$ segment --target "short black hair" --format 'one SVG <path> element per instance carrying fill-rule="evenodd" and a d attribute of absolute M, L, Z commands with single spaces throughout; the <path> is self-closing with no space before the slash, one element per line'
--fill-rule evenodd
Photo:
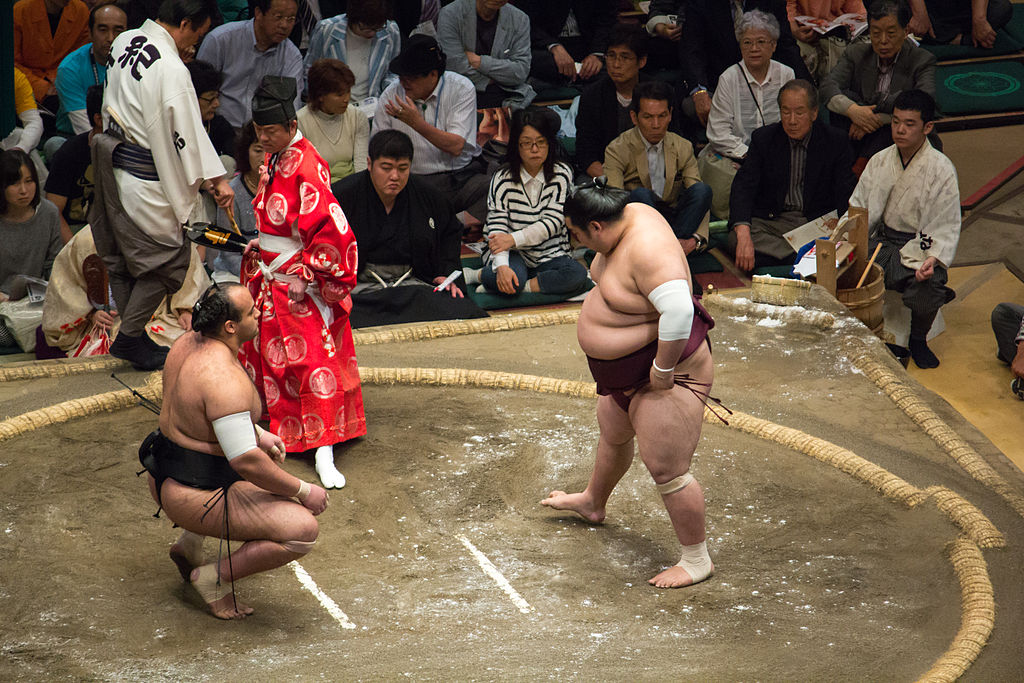
<path fill-rule="evenodd" d="M 89 86 L 86 92 L 86 110 L 89 120 L 91 129 L 93 124 L 93 120 L 96 115 L 102 114 L 102 107 L 104 88 L 104 84 Z"/>
<path fill-rule="evenodd" d="M 21 180 L 21 170 L 23 166 L 28 168 L 36 186 L 35 194 L 30 204 L 33 208 L 37 207 L 40 201 L 41 193 L 37 169 L 29 155 L 20 149 L 15 148 L 0 153 L 0 214 L 5 214 L 9 208 L 6 197 L 6 189 Z"/>
<path fill-rule="evenodd" d="M 387 0 L 348 0 L 346 11 L 349 26 L 355 23 L 367 26 L 371 26 L 383 24 L 388 20 L 393 18 L 391 3 Z"/>
<path fill-rule="evenodd" d="M 912 89 L 901 92 L 896 98 L 893 105 L 893 110 L 918 111 L 924 124 L 934 120 L 936 115 L 936 104 L 934 99 L 931 95 L 924 91 L 919 89 Z"/>
<path fill-rule="evenodd" d="M 647 99 L 666 102 L 671 110 L 675 95 L 673 87 L 669 84 L 663 81 L 657 80 L 652 80 L 639 83 L 634 89 L 631 105 L 631 110 L 638 113 L 640 109 L 640 103 L 641 99 Z"/>
<path fill-rule="evenodd" d="M 385 129 L 374 134 L 370 139 L 368 145 L 368 153 L 371 163 L 383 157 L 401 160 L 406 158 L 411 162 L 413 158 L 414 150 L 413 144 L 408 135 L 403 132 L 392 129 Z"/>
<path fill-rule="evenodd" d="M 867 19 L 869 25 L 874 21 L 882 19 L 888 16 L 894 16 L 898 24 L 901 28 L 906 28 L 912 16 L 911 8 L 905 0 L 876 0 L 868 6 Z"/>
<path fill-rule="evenodd" d="M 112 6 L 121 11 L 125 16 L 127 26 L 127 12 L 114 0 L 104 0 L 98 3 L 91 8 L 88 19 L 88 29 L 91 33 L 95 24 L 95 17 L 98 12 L 105 7 Z"/>
<path fill-rule="evenodd" d="M 243 313 L 232 300 L 230 294 L 235 288 L 245 288 L 239 283 L 219 283 L 215 282 L 203 293 L 193 307 L 192 329 L 208 337 L 218 337 L 223 331 L 223 325 L 228 321 L 239 321 Z"/>
<path fill-rule="evenodd" d="M 575 186 L 570 192 L 564 204 L 564 216 L 570 220 L 576 228 L 589 233 L 589 222 L 594 221 L 617 221 L 622 217 L 624 209 L 629 200 L 629 191 L 608 186 L 606 177 L 602 176 L 587 180 Z"/>
<path fill-rule="evenodd" d="M 198 29 L 208 20 L 213 24 L 221 17 L 216 0 L 163 0 L 159 7 L 157 14 L 157 20 L 171 26 L 179 26 L 182 21 L 188 20 L 192 25 L 194 29 Z"/>
<path fill-rule="evenodd" d="M 649 52 L 649 37 L 645 29 L 638 24 L 617 23 L 613 27 L 609 37 L 606 50 L 614 46 L 622 46 L 628 48 L 640 59 L 647 57 Z"/>
<path fill-rule="evenodd" d="M 192 83 L 197 96 L 210 91 L 219 91 L 223 82 L 223 73 L 210 63 L 202 60 L 192 60 L 185 65 L 189 72 Z"/>
<path fill-rule="evenodd" d="M 818 109 L 818 92 L 816 87 L 809 81 L 805 79 L 800 79 L 792 79 L 784 84 L 780 89 L 777 96 L 777 102 L 781 108 L 783 93 L 794 90 L 799 90 L 804 92 L 808 102 L 810 109 Z"/>

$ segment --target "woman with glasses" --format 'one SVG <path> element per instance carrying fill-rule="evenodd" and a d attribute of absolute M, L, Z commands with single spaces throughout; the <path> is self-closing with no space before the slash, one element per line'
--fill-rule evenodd
<path fill-rule="evenodd" d="M 353 72 L 341 61 L 334 59 L 321 59 L 314 63 L 307 74 L 307 80 L 309 97 L 307 105 L 297 112 L 299 130 L 313 145 L 330 167 L 332 184 L 353 173 L 365 170 L 367 166 L 367 152 L 370 126 L 366 114 L 350 104 L 351 90 L 354 80 Z"/>
<path fill-rule="evenodd" d="M 198 99 L 203 124 L 217 153 L 229 161 L 233 160 L 236 134 L 234 129 L 224 117 L 217 112 L 220 107 L 220 88 L 223 82 L 223 74 L 210 63 L 200 60 L 194 60 L 186 64 Z M 232 172 L 232 167 L 228 167 L 228 173 Z"/>
<path fill-rule="evenodd" d="M 354 82 L 351 88 L 351 98 L 356 105 L 362 107 L 365 99 L 378 97 L 385 87 L 398 78 L 388 70 L 389 63 L 398 56 L 401 48 L 401 38 L 398 26 L 390 17 L 389 3 L 381 0 L 349 0 L 346 13 L 319 21 L 311 36 L 305 62 L 307 71 L 320 59 L 331 58 L 343 61 L 353 72 Z M 364 108 L 371 117 L 374 107 L 368 103 Z"/>
<path fill-rule="evenodd" d="M 706 131 L 709 144 L 702 152 L 699 159 L 701 177 L 713 188 L 712 214 L 721 219 L 727 219 L 731 183 L 739 166 L 745 157 L 753 130 L 780 120 L 777 96 L 781 86 L 795 77 L 793 69 L 772 59 L 780 33 L 780 27 L 775 17 L 759 10 L 753 10 L 744 14 L 735 32 L 740 46 L 741 61 L 725 70 L 721 76 L 713 98 Z"/>
<path fill-rule="evenodd" d="M 572 171 L 567 164 L 556 160 L 557 138 L 560 122 L 558 116 L 546 108 L 532 107 L 513 113 L 506 163 L 494 175 L 489 186 L 487 222 L 484 233 L 488 243 L 479 279 L 487 291 L 513 296 L 523 292 L 539 292 L 551 294 L 570 294 L 581 289 L 588 278 L 586 269 L 571 257 L 569 239 L 563 218 L 563 206 L 572 185 Z M 467 285 L 476 282 L 476 272 L 467 275 Z"/>

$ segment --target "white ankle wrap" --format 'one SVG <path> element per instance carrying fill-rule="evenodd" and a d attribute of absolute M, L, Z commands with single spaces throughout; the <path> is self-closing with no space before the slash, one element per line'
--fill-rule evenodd
<path fill-rule="evenodd" d="M 289 541 L 281 542 L 281 546 L 290 552 L 298 554 L 306 554 L 312 550 L 315 544 L 315 541 L 306 542 L 304 541 L 291 540 Z"/>
<path fill-rule="evenodd" d="M 706 547 L 706 540 L 698 544 L 682 546 L 682 553 L 681 558 L 676 566 L 683 568 L 691 578 L 693 584 L 704 580 L 710 576 L 713 570 L 713 565 Z"/>
<path fill-rule="evenodd" d="M 667 482 L 660 484 L 656 484 L 656 488 L 661 495 L 665 496 L 680 490 L 684 488 L 694 481 L 694 477 L 688 472 Z"/>

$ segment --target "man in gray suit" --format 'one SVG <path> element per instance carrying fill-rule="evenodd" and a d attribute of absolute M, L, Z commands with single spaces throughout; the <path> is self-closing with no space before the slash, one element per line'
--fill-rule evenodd
<path fill-rule="evenodd" d="M 531 63 L 530 24 L 528 16 L 515 6 L 506 6 L 509 0 L 456 0 L 441 10 L 437 27 L 438 41 L 447 56 L 447 69 L 468 77 L 477 89 L 477 108 L 508 106 L 514 109 L 524 108 L 531 103 L 536 93 L 526 82 Z"/>
<path fill-rule="evenodd" d="M 830 123 L 846 130 L 861 168 L 871 156 L 893 144 L 890 125 L 894 103 L 900 92 L 919 88 L 935 98 L 935 55 L 909 41 L 907 26 L 911 16 L 909 6 L 897 0 L 875 0 L 868 9 L 870 43 L 854 43 L 844 52 L 839 62 L 821 85 L 823 100 L 832 114 Z M 933 134 L 931 144 L 941 151 L 941 145 Z"/>

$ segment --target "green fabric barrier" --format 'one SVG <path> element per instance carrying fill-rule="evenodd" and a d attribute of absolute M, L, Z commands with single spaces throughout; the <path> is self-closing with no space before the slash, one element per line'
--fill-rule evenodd
<path fill-rule="evenodd" d="M 944 66 L 936 67 L 937 98 L 940 109 L 945 115 L 956 115 L 990 113 L 1019 110 L 1024 108 L 1024 65 L 1016 62 L 997 62 L 991 63 Z"/>
<path fill-rule="evenodd" d="M 490 310 L 549 305 L 562 302 L 587 291 L 593 287 L 593 283 L 588 280 L 584 287 L 575 292 L 560 295 L 535 292 L 522 293 L 513 297 L 485 292 L 481 293 L 476 291 L 476 285 L 470 287 L 468 295 L 481 309 Z"/>
<path fill-rule="evenodd" d="M 1019 3 L 1015 3 L 1013 7 L 1013 15 L 1011 21 L 1002 29 L 1015 40 L 1024 45 L 1024 4 Z"/>
<path fill-rule="evenodd" d="M 922 44 L 923 48 L 934 54 L 939 61 L 998 56 L 1017 53 L 1024 49 L 1024 41 L 1012 35 L 1006 30 L 1000 30 L 996 35 L 996 39 L 992 48 L 981 48 L 970 45 L 936 45 Z"/>
<path fill-rule="evenodd" d="M 798 279 L 791 276 L 792 266 L 766 266 L 753 269 L 752 275 L 766 275 L 779 278 Z"/>

